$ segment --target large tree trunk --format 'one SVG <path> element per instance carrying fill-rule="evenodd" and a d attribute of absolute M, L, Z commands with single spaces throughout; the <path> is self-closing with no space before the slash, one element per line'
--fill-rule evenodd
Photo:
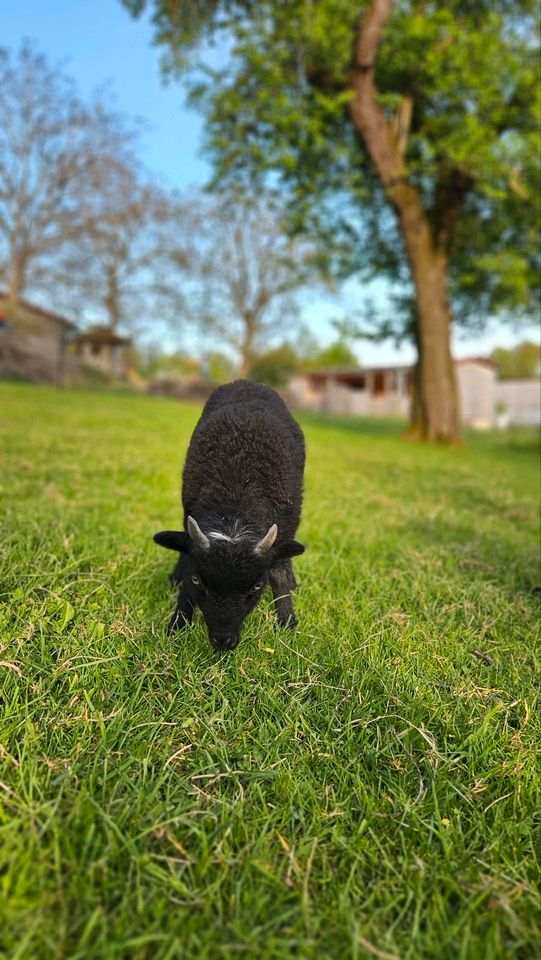
<path fill-rule="evenodd" d="M 246 351 L 244 348 L 241 348 L 241 362 L 239 368 L 238 376 L 242 379 L 248 379 L 250 378 L 255 356 L 251 350 Z"/>
<path fill-rule="evenodd" d="M 254 348 L 254 343 L 256 331 L 256 325 L 251 313 L 246 312 L 243 317 L 243 331 L 241 340 L 239 346 L 240 359 L 239 376 L 243 379 L 249 379 L 256 355 Z"/>
<path fill-rule="evenodd" d="M 8 288 L 8 301 L 10 309 L 15 309 L 24 291 L 26 271 L 26 261 L 25 257 L 19 254 L 14 254 L 12 260 Z"/>
<path fill-rule="evenodd" d="M 120 291 L 117 272 L 114 265 L 108 265 L 106 268 L 106 287 L 104 300 L 104 304 L 107 315 L 109 328 L 113 333 L 117 333 L 122 317 L 122 313 Z"/>
<path fill-rule="evenodd" d="M 447 294 L 447 259 L 444 252 L 434 250 L 431 233 L 425 224 L 418 224 L 416 211 L 407 209 L 399 213 L 399 221 L 411 268 L 416 295 L 416 343 L 418 351 L 418 361 L 415 378 L 416 390 L 416 400 L 410 432 L 411 436 L 430 441 L 453 442 L 458 438 L 460 429 L 459 412 L 455 368 L 450 348 L 451 315 Z"/>
<path fill-rule="evenodd" d="M 355 126 L 361 134 L 389 202 L 396 214 L 411 269 L 416 301 L 416 323 L 415 332 L 418 355 L 416 375 L 415 421 L 412 425 L 412 433 L 420 439 L 453 443 L 459 436 L 459 422 L 454 364 L 450 352 L 451 313 L 447 293 L 448 266 L 446 253 L 452 221 L 457 214 L 457 191 L 450 195 L 450 216 L 445 217 L 445 210 L 441 211 L 445 228 L 436 232 L 424 208 L 419 191 L 410 183 L 404 160 L 407 132 L 412 105 L 410 98 L 406 96 L 406 119 L 394 128 L 378 103 L 374 77 L 377 51 L 382 32 L 391 13 L 394 0 L 372 0 L 360 25 L 354 46 L 351 81 L 354 96 L 350 104 L 351 115 Z"/>

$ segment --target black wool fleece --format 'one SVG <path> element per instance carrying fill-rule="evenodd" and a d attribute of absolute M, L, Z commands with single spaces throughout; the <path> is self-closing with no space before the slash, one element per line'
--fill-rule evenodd
<path fill-rule="evenodd" d="M 185 532 L 166 531 L 155 536 L 156 542 L 183 553 L 172 577 L 181 586 L 177 608 L 170 627 L 174 629 L 190 622 L 194 607 L 201 607 L 213 645 L 229 649 L 237 644 L 243 619 L 259 598 L 248 600 L 269 581 L 273 591 L 279 625 L 293 626 L 296 622 L 290 596 L 295 583 L 290 559 L 305 549 L 293 539 L 300 521 L 305 451 L 302 431 L 277 393 L 267 386 L 241 380 L 220 387 L 211 395 L 191 438 L 183 473 L 182 499 Z"/>

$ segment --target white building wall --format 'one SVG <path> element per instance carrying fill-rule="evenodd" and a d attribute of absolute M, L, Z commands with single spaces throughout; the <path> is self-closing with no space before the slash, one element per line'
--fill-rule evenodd
<path fill-rule="evenodd" d="M 489 429 L 494 425 L 496 372 L 494 368 L 473 361 L 456 364 L 461 422 L 465 425 L 480 429 Z"/>
<path fill-rule="evenodd" d="M 395 391 L 390 392 L 377 396 L 372 395 L 369 389 L 360 390 L 329 380 L 321 392 L 318 409 L 332 413 L 362 416 L 391 417 L 408 417 L 410 400 L 408 396 Z"/>
<path fill-rule="evenodd" d="M 531 380 L 516 380 L 498 381 L 495 385 L 495 398 L 496 408 L 509 425 L 518 425 L 541 426 L 541 380 Z"/>
<path fill-rule="evenodd" d="M 495 367 L 474 360 L 456 363 L 461 420 L 464 425 L 480 429 L 490 429 L 498 425 L 541 425 L 541 380 L 504 381 L 497 382 Z M 410 398 L 407 393 L 405 370 L 385 371 L 385 394 L 373 395 L 374 372 L 367 369 L 366 374 L 366 389 L 358 390 L 330 379 L 320 388 L 312 386 L 305 375 L 294 376 L 289 385 L 289 391 L 296 403 L 301 407 L 333 413 L 372 417 L 401 417 L 407 420 L 410 410 Z"/>
<path fill-rule="evenodd" d="M 297 374 L 291 377 L 287 386 L 288 393 L 292 399 L 293 402 L 303 408 L 313 409 L 317 409 L 320 401 L 320 392 L 313 388 L 305 374 Z"/>

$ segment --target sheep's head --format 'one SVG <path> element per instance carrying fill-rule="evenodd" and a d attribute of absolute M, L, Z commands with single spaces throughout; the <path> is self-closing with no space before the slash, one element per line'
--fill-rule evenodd
<path fill-rule="evenodd" d="M 192 603 L 200 608 L 206 623 L 211 644 L 218 650 L 232 650 L 238 645 L 244 619 L 256 606 L 267 584 L 270 570 L 282 560 L 303 553 L 304 547 L 296 541 L 279 544 L 277 524 L 272 524 L 263 536 L 259 536 L 248 528 L 237 523 L 225 529 L 213 529 L 209 526 L 204 531 L 193 517 L 188 516 L 186 531 L 164 531 L 155 535 L 154 540 L 160 545 L 184 554 L 183 589 L 188 592 Z"/>

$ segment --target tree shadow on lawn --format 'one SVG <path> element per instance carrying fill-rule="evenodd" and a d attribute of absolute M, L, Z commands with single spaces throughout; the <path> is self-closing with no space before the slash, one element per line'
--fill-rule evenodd
<path fill-rule="evenodd" d="M 323 412 L 305 411 L 293 411 L 301 426 L 323 428 L 373 436 L 392 437 L 399 437 L 404 431 L 406 427 L 405 421 L 394 419 L 374 418 L 332 414 Z"/>
<path fill-rule="evenodd" d="M 539 574 L 537 564 L 532 562 L 532 553 L 515 548 L 502 536 L 481 531 L 474 524 L 461 523 L 438 519 L 432 522 L 421 518 L 413 524 L 403 524 L 398 531 L 409 546 L 420 551 L 429 547 L 439 548 L 456 560 L 457 571 L 468 584 L 480 583 L 497 585 L 503 588 L 515 599 L 519 596 L 537 602 L 539 583 Z"/>
<path fill-rule="evenodd" d="M 352 433 L 391 438 L 403 438 L 405 443 L 411 443 L 406 435 L 408 424 L 406 420 L 393 418 L 363 417 L 348 415 L 339 415 L 318 411 L 294 411 L 293 413 L 302 426 L 331 429 Z M 475 448 L 486 453 L 500 455 L 512 459 L 523 456 L 533 458 L 541 453 L 541 431 L 534 427 L 524 427 L 501 431 L 476 431 L 466 427 L 462 434 L 465 446 Z M 434 445 L 430 445 L 434 449 L 438 448 Z"/>
<path fill-rule="evenodd" d="M 468 430 L 464 433 L 466 444 L 474 446 L 485 453 L 512 460 L 518 460 L 526 457 L 537 462 L 541 449 L 541 430 L 534 428 L 513 428 L 504 432 L 496 432 L 492 431 L 485 433 Z"/>

